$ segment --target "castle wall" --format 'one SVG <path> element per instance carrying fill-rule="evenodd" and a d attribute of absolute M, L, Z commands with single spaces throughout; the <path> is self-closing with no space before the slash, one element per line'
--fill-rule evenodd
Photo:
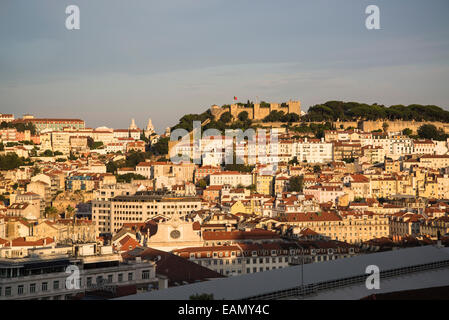
<path fill-rule="evenodd" d="M 449 123 L 435 122 L 428 122 L 406 121 L 400 121 L 402 120 L 394 121 L 389 120 L 385 121 L 379 121 L 362 121 L 360 127 L 364 131 L 370 132 L 377 130 L 383 130 L 383 123 L 387 123 L 388 126 L 387 131 L 390 132 L 396 132 L 401 131 L 407 128 L 411 129 L 416 135 L 418 128 L 425 124 L 432 124 L 439 129 L 443 129 L 445 133 L 449 133 Z"/>
<path fill-rule="evenodd" d="M 260 107 L 260 103 L 254 103 L 254 107 L 246 107 L 233 104 L 229 107 L 220 107 L 215 105 L 211 107 L 211 112 L 215 119 L 219 119 L 222 114 L 226 112 L 230 112 L 234 119 L 237 119 L 239 114 L 244 111 L 248 112 L 249 119 L 254 120 L 261 120 L 270 114 L 271 111 L 282 111 L 286 114 L 291 113 L 301 114 L 300 101 L 289 101 L 286 106 L 282 106 L 278 103 L 271 103 L 269 107 Z"/>

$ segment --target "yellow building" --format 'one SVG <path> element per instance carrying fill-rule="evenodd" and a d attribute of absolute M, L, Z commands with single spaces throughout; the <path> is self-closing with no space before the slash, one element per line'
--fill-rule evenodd
<path fill-rule="evenodd" d="M 323 212 L 317 213 L 313 212 L 301 213 L 293 213 L 287 215 L 287 224 L 298 226 L 302 228 L 308 228 L 324 236 L 334 240 L 344 241 L 350 243 L 360 243 L 372 239 L 382 237 L 388 237 L 390 232 L 388 216 L 366 211 L 362 213 L 352 213 L 340 214 L 332 212 Z"/>
<path fill-rule="evenodd" d="M 273 183 L 274 177 L 270 175 L 258 175 L 256 178 L 256 189 L 257 193 L 261 194 L 270 195 L 273 193 Z"/>

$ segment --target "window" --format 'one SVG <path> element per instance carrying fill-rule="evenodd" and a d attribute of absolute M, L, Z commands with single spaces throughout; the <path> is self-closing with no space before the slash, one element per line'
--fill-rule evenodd
<path fill-rule="evenodd" d="M 87 287 L 88 287 L 92 286 L 92 277 L 87 277 Z"/>
<path fill-rule="evenodd" d="M 118 282 L 123 282 L 123 275 L 124 274 L 120 273 L 118 275 Z"/>
<path fill-rule="evenodd" d="M 108 276 L 108 280 L 107 281 L 108 283 L 112 283 L 113 281 L 113 275 L 111 274 L 109 275 Z"/>
<path fill-rule="evenodd" d="M 23 295 L 24 293 L 24 286 L 23 285 L 19 285 L 18 288 L 18 295 Z"/>
<path fill-rule="evenodd" d="M 5 290 L 5 296 L 11 296 L 11 287 L 6 287 Z"/>
<path fill-rule="evenodd" d="M 150 271 L 148 270 L 143 270 L 142 273 L 142 279 L 150 279 Z"/>
<path fill-rule="evenodd" d="M 57 290 L 58 288 L 59 290 L 59 280 L 58 282 L 57 280 L 53 282 L 53 289 Z"/>
<path fill-rule="evenodd" d="M 36 291 L 36 285 L 37 284 L 34 283 L 30 284 L 29 291 L 31 293 L 35 293 Z"/>
<path fill-rule="evenodd" d="M 131 273 L 128 273 L 128 281 L 132 281 L 133 279 L 133 273 L 129 272 Z"/>
<path fill-rule="evenodd" d="M 43 282 L 42 285 L 42 290 L 43 292 L 48 291 L 48 282 Z"/>

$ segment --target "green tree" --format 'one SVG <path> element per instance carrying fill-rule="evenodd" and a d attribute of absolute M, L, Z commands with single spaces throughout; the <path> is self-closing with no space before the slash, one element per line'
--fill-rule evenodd
<path fill-rule="evenodd" d="M 126 174 L 117 176 L 117 181 L 118 183 L 122 183 L 124 182 L 129 183 L 133 180 L 144 180 L 148 179 L 146 177 L 139 174 L 129 173 Z"/>
<path fill-rule="evenodd" d="M 421 126 L 420 126 L 417 132 L 419 137 L 423 139 L 446 140 L 447 136 L 442 129 L 437 129 L 434 125 L 430 124 L 425 124 Z"/>
<path fill-rule="evenodd" d="M 109 161 L 106 165 L 106 171 L 109 173 L 115 174 L 117 170 L 117 166 L 115 162 L 113 161 Z"/>
<path fill-rule="evenodd" d="M 294 122 L 298 122 L 300 120 L 300 116 L 298 114 L 294 113 L 288 113 L 281 117 L 280 120 L 283 122 L 290 122 L 288 123 Z"/>
<path fill-rule="evenodd" d="M 34 176 L 35 176 L 41 173 L 41 168 L 37 167 L 39 166 L 34 166 L 32 169 L 31 175 Z"/>
<path fill-rule="evenodd" d="M 150 147 L 150 153 L 156 155 L 167 155 L 169 150 L 168 149 L 168 143 L 170 139 L 167 137 L 162 137 L 164 138 L 160 138 L 158 142 Z"/>
<path fill-rule="evenodd" d="M 232 121 L 232 116 L 230 112 L 227 112 L 223 113 L 220 117 L 220 121 L 224 123 L 228 123 Z"/>
<path fill-rule="evenodd" d="M 71 150 L 70 153 L 70 154 L 68 158 L 69 160 L 74 161 L 78 159 Z"/>
<path fill-rule="evenodd" d="M 203 190 L 206 189 L 207 185 L 207 183 L 204 179 L 200 179 L 202 180 L 199 180 L 196 184 L 197 187 L 203 189 Z"/>
<path fill-rule="evenodd" d="M 284 112 L 282 111 L 272 110 L 269 115 L 266 116 L 263 120 L 263 122 L 278 122 L 282 120 L 280 119 L 284 116 Z"/>
<path fill-rule="evenodd" d="M 257 188 L 255 184 L 252 184 L 248 186 L 245 188 L 251 191 L 254 192 L 255 192 Z"/>
<path fill-rule="evenodd" d="M 52 150 L 47 149 L 47 150 L 44 151 L 41 155 L 41 156 L 46 157 L 53 157 L 53 155 L 54 155 Z"/>
<path fill-rule="evenodd" d="M 404 128 L 406 129 L 402 130 L 402 134 L 407 136 L 411 136 L 413 133 L 414 132 L 410 129 L 408 128 Z"/>
<path fill-rule="evenodd" d="M 299 176 L 294 176 L 290 177 L 287 189 L 290 192 L 302 192 L 303 190 L 303 183 L 304 179 L 303 175 Z"/>
<path fill-rule="evenodd" d="M 254 169 L 254 166 L 252 166 L 241 164 L 236 164 L 234 160 L 234 163 L 225 165 L 225 170 L 228 171 L 235 171 L 249 173 Z"/>
<path fill-rule="evenodd" d="M 45 208 L 45 217 L 49 219 L 54 219 L 59 217 L 58 211 L 55 207 L 51 206 Z"/>
<path fill-rule="evenodd" d="M 295 157 L 294 155 L 293 159 L 288 162 L 290 165 L 295 165 L 299 164 L 299 162 L 296 155 Z"/>
<path fill-rule="evenodd" d="M 247 111 L 243 111 L 238 114 L 238 118 L 240 121 L 244 121 L 248 120 L 249 116 Z"/>
<path fill-rule="evenodd" d="M 25 159 L 20 157 L 15 153 L 8 153 L 8 154 L 0 156 L 0 170 L 11 170 L 16 169 L 25 164 Z"/>
<path fill-rule="evenodd" d="M 101 141 L 93 141 L 95 140 L 91 137 L 87 137 L 87 145 L 89 148 L 89 149 L 93 150 L 101 148 L 103 146 L 103 142 Z"/>
<path fill-rule="evenodd" d="M 69 205 L 66 209 L 65 212 L 65 218 L 73 218 L 73 217 L 75 213 L 75 209 Z"/>
<path fill-rule="evenodd" d="M 131 152 L 127 154 L 124 166 L 127 167 L 136 167 L 137 164 L 146 160 L 147 156 L 145 153 L 137 151 L 131 151 Z"/>

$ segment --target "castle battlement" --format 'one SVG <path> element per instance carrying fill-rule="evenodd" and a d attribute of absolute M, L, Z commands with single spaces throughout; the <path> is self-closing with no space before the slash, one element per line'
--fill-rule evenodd
<path fill-rule="evenodd" d="M 255 103 L 250 107 L 237 104 L 233 104 L 229 106 L 221 106 L 213 105 L 210 110 L 215 119 L 219 119 L 222 114 L 226 112 L 230 112 L 234 119 L 237 119 L 239 114 L 245 110 L 248 114 L 249 119 L 254 120 L 262 120 L 267 116 L 273 111 L 282 111 L 286 114 L 291 113 L 301 114 L 301 108 L 299 100 L 294 101 L 290 100 L 285 103 L 271 103 L 262 105 L 259 103 Z"/>

